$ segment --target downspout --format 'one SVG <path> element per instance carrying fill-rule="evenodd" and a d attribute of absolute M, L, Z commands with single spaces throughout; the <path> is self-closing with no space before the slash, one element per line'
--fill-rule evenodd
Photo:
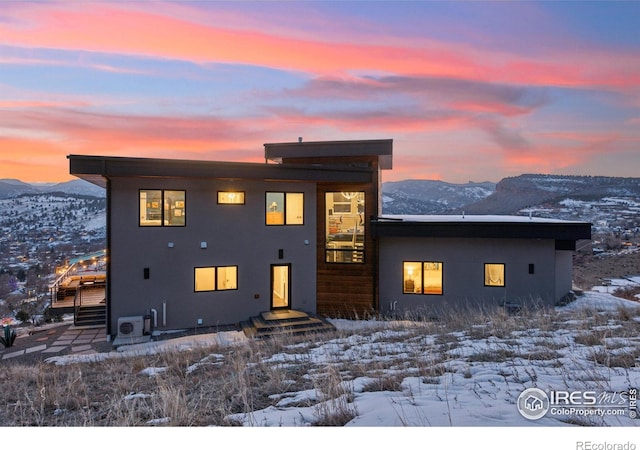
<path fill-rule="evenodd" d="M 375 164 L 375 170 L 372 176 L 372 183 L 375 187 L 376 203 L 376 210 L 374 215 L 370 215 L 368 227 L 374 244 L 373 255 L 374 260 L 373 265 L 373 303 L 374 309 L 379 315 L 380 311 L 379 290 L 379 244 L 373 224 L 376 219 L 382 214 L 382 177 L 381 170 L 379 166 L 379 159 L 376 159 Z"/>
<path fill-rule="evenodd" d="M 106 328 L 107 340 L 111 340 L 112 335 L 111 320 L 112 315 L 111 304 L 111 287 L 112 283 L 111 270 L 112 259 L 111 250 L 111 238 L 112 200 L 112 191 L 111 180 L 107 177 L 106 192 L 106 226 L 106 275 Z"/>
<path fill-rule="evenodd" d="M 374 310 L 380 314 L 379 284 L 379 241 L 373 228 L 374 217 L 370 218 L 369 225 L 372 235 L 374 246 L 374 252 L 373 259 L 374 257 L 373 268 L 373 302 Z"/>

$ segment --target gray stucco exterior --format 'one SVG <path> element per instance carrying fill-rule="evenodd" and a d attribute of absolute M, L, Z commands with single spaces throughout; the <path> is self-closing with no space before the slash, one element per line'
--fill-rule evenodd
<path fill-rule="evenodd" d="M 385 216 L 379 218 L 372 223 L 379 248 L 379 303 L 381 312 L 399 315 L 416 312 L 433 315 L 444 309 L 458 309 L 501 306 L 514 307 L 553 306 L 572 290 L 572 258 L 576 240 L 590 238 L 591 226 L 587 223 L 518 216 L 463 216 Z M 414 284 L 423 282 L 416 273 L 417 263 L 423 263 L 424 276 L 435 277 L 437 288 L 414 289 Z M 499 266 L 502 272 L 494 286 L 486 279 L 491 270 L 485 266 Z M 427 274 L 427 263 L 439 267 L 436 273 Z"/>
<path fill-rule="evenodd" d="M 111 328 L 115 330 L 118 317 L 143 315 L 152 308 L 158 312 L 158 327 L 162 329 L 233 324 L 270 309 L 271 264 L 291 264 L 291 308 L 315 314 L 315 232 L 315 183 L 272 182 L 245 180 L 240 181 L 174 178 L 114 178 L 110 184 L 110 271 L 109 276 L 111 307 Z M 141 227 L 138 222 L 138 189 L 173 189 L 186 191 L 186 227 Z M 304 192 L 304 225 L 265 226 L 265 195 L 266 191 Z M 207 292 L 194 292 L 194 268 L 206 266 L 237 266 L 237 289 Z M 245 193 L 245 205 L 217 205 L 217 191 L 241 191 Z M 146 268 L 148 278 L 143 277 Z"/>
<path fill-rule="evenodd" d="M 379 272 L 380 308 L 383 313 L 403 314 L 410 312 L 432 314 L 447 308 L 475 308 L 479 306 L 520 305 L 552 305 L 571 290 L 571 251 L 556 251 L 554 239 L 518 239 L 454 237 L 445 238 L 429 237 L 380 237 L 379 242 Z M 443 277 L 442 294 L 406 294 L 403 288 L 403 262 L 421 261 L 440 262 L 443 267 Z M 500 263 L 505 265 L 505 286 L 484 286 L 484 263 Z"/>
<path fill-rule="evenodd" d="M 552 305 L 572 289 L 572 256 L 576 240 L 591 238 L 591 224 L 519 217 L 431 216 L 380 217 L 380 170 L 391 168 L 391 140 L 279 144 L 265 144 L 265 157 L 280 163 L 241 163 L 70 155 L 70 173 L 107 189 L 107 335 L 116 336 L 119 318 L 150 314 L 157 319 L 157 328 L 167 330 L 200 326 L 209 327 L 237 324 L 270 309 L 284 308 L 319 314 L 340 309 L 350 311 L 356 306 L 384 314 L 432 310 L 451 307 L 530 303 Z M 363 217 L 366 258 L 344 261 L 326 260 L 330 213 L 326 203 L 326 192 L 367 191 Z M 438 262 L 441 266 L 442 280 L 439 294 L 406 293 L 404 262 Z M 303 198 L 303 221 L 280 225 L 271 225 L 267 197 L 269 192 L 290 193 L 298 201 Z M 151 217 L 148 204 L 169 208 L 162 202 L 146 202 L 150 191 L 181 192 L 180 216 L 180 226 Z M 195 268 L 221 269 L 236 268 L 233 288 L 196 289 Z M 274 265 L 288 268 L 286 283 L 288 298 L 282 305 L 271 301 L 276 295 Z M 504 286 L 486 286 L 484 269 L 486 263 L 504 265 Z M 244 192 L 243 204 L 219 204 L 218 192 Z"/>

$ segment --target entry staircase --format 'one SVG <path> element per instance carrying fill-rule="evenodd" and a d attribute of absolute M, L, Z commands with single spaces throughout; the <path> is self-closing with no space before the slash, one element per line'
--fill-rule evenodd
<path fill-rule="evenodd" d="M 241 323 L 242 328 L 246 336 L 250 338 L 261 339 L 287 335 L 297 335 L 335 331 L 335 327 L 333 325 L 319 317 L 310 315 L 304 312 L 292 310 L 285 310 L 281 311 L 274 311 L 264 312 L 259 315 Z"/>

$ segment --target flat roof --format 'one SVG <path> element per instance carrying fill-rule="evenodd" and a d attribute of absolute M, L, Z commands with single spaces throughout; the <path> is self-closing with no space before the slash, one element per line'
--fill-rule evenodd
<path fill-rule="evenodd" d="M 525 216 L 481 215 L 382 215 L 372 221 L 374 236 L 405 237 L 459 237 L 552 239 L 570 241 L 585 239 L 591 239 L 591 224 L 586 222 L 571 221 Z"/>
<path fill-rule="evenodd" d="M 278 161 L 289 158 L 293 159 L 298 158 L 324 158 L 347 157 L 361 157 L 374 156 L 378 157 L 379 165 L 380 169 L 391 169 L 392 165 L 393 143 L 393 139 L 381 139 L 377 140 L 358 140 L 314 141 L 305 142 L 303 141 L 283 143 L 264 143 L 266 160 Z"/>
<path fill-rule="evenodd" d="M 369 183 L 372 179 L 373 169 L 364 167 L 349 167 L 342 165 L 278 164 L 169 159 L 100 156 L 68 155 L 70 167 L 70 174 L 102 187 L 106 187 L 107 179 L 115 177 L 157 177 L 180 178 L 237 179 L 248 179 L 282 181 L 301 181 L 359 183 Z"/>

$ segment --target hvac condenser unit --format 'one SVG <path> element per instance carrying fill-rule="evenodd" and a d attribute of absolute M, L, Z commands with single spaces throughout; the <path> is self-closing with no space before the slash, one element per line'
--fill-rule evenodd
<path fill-rule="evenodd" d="M 128 317 L 121 317 L 118 319 L 117 332 L 118 337 L 142 337 L 144 333 L 144 316 L 130 316 Z"/>

